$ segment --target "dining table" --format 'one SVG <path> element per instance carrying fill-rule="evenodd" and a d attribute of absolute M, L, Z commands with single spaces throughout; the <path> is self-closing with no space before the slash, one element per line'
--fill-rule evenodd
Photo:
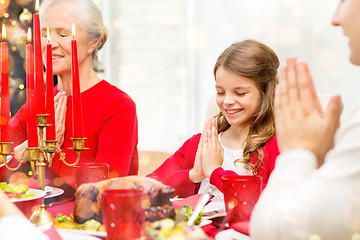
<path fill-rule="evenodd" d="M 210 218 L 204 217 L 201 219 L 206 221 L 200 226 L 210 239 L 222 240 L 223 239 L 250 240 L 249 233 L 249 221 L 233 224 L 230 229 L 226 223 L 226 213 L 213 213 Z M 70 188 L 61 190 L 61 188 L 53 186 L 47 186 L 52 188 L 45 197 L 46 210 L 55 218 L 59 213 L 63 215 L 70 216 L 73 212 L 76 202 L 74 194 L 75 190 Z M 76 230 L 71 231 L 67 231 L 67 229 L 59 229 L 52 227 L 43 228 L 45 234 L 52 240 L 61 240 L 82 239 L 87 240 L 106 239 L 106 234 L 92 235 L 91 230 L 88 235 L 84 235 L 85 231 L 81 231 L 80 235 L 76 234 Z M 181 199 L 171 199 L 174 209 L 184 206 L 189 206 L 194 209 L 202 194 L 197 194 L 195 195 Z M 58 194 L 53 194 L 55 192 Z"/>

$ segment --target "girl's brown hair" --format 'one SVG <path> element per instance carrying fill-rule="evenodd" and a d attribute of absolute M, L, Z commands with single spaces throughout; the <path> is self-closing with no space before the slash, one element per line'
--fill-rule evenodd
<path fill-rule="evenodd" d="M 252 79 L 256 84 L 261 96 L 260 103 L 251 121 L 249 133 L 245 140 L 245 145 L 243 151 L 243 158 L 235 161 L 245 163 L 247 167 L 253 170 L 255 175 L 263 161 L 263 147 L 268 140 L 274 135 L 275 131 L 273 106 L 275 87 L 278 82 L 277 71 L 279 64 L 279 60 L 275 52 L 267 46 L 255 40 L 244 40 L 246 41 L 237 42 L 228 47 L 218 58 L 214 68 L 214 76 L 220 67 L 239 76 Z M 221 112 L 216 116 L 219 131 L 224 131 L 231 127 Z M 258 159 L 257 163 L 253 164 L 249 161 L 252 155 L 256 155 Z"/>

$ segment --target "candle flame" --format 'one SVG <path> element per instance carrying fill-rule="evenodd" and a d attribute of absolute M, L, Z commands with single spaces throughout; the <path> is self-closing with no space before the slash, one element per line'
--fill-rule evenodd
<path fill-rule="evenodd" d="M 50 36 L 50 31 L 48 27 L 47 29 L 47 40 L 49 44 L 51 39 Z"/>
<path fill-rule="evenodd" d="M 32 39 L 31 34 L 31 29 L 29 26 L 27 33 L 27 42 L 30 43 L 31 41 L 31 37 Z"/>
<path fill-rule="evenodd" d="M 72 27 L 72 34 L 74 40 L 75 38 L 75 25 L 73 22 Z"/>
<path fill-rule="evenodd" d="M 6 33 L 5 24 L 3 24 L 2 27 L 2 35 L 1 33 L 2 36 L 2 40 L 5 40 L 6 38 Z"/>
<path fill-rule="evenodd" d="M 39 0 L 35 0 L 35 11 L 38 12 L 39 12 L 40 8 Z"/>

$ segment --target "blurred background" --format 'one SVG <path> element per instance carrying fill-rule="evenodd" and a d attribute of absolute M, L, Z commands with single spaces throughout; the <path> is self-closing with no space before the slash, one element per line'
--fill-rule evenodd
<path fill-rule="evenodd" d="M 262 42 L 274 49 L 283 64 L 287 55 L 295 55 L 308 62 L 315 81 L 316 88 L 319 93 L 341 94 L 345 106 L 341 121 L 346 119 L 356 101 L 360 87 L 359 69 L 351 65 L 348 60 L 349 52 L 346 39 L 343 35 L 341 29 L 331 26 L 331 18 L 337 4 L 338 0 L 158 0 L 94 0 L 103 12 L 104 20 L 109 29 L 109 38 L 100 54 L 101 63 L 97 68 L 98 73 L 106 80 L 128 93 L 136 103 L 139 123 L 139 150 L 155 150 L 172 152 L 179 148 L 185 140 L 202 130 L 210 97 L 215 95 L 213 68 L 217 58 L 223 50 L 234 42 L 252 38 Z M 0 17 L 9 30 L 9 42 L 12 59 L 9 64 L 11 72 L 11 106 L 13 115 L 26 100 L 25 72 L 24 67 L 26 28 L 31 25 L 34 0 L 0 0 Z"/>

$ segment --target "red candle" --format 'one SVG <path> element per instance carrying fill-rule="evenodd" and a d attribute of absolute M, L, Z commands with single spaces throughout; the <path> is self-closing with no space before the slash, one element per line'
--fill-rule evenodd
<path fill-rule="evenodd" d="M 26 70 L 27 92 L 27 103 L 28 107 L 27 118 L 27 131 L 28 147 L 38 147 L 37 124 L 37 120 L 36 113 L 34 107 L 34 73 L 33 46 L 31 43 L 31 28 L 28 28 L 27 38 L 26 51 Z"/>
<path fill-rule="evenodd" d="M 36 114 L 45 114 L 45 93 L 44 86 L 43 67 L 41 47 L 41 42 L 40 23 L 38 11 L 39 9 L 39 2 L 40 1 L 36 0 L 35 4 L 37 5 L 35 7 L 36 11 L 33 15 L 33 20 L 34 42 L 34 49 L 35 59 L 34 63 L 35 71 L 34 70 L 35 76 L 35 83 L 34 87 L 35 95 L 35 101 L 33 102 L 37 103 L 34 105 Z"/>
<path fill-rule="evenodd" d="M 53 87 L 54 89 L 53 80 L 52 55 L 52 46 L 50 40 L 50 32 L 48 27 L 47 30 L 47 35 L 46 56 L 46 113 L 49 114 L 47 118 L 47 122 L 49 125 L 46 129 L 46 140 L 56 140 L 55 125 L 55 117 L 54 104 L 54 100 Z"/>
<path fill-rule="evenodd" d="M 79 72 L 78 60 L 77 51 L 77 43 L 75 39 L 75 25 L 73 24 L 72 28 L 72 32 L 73 38 L 71 41 L 72 66 L 72 93 L 73 99 L 72 104 L 72 108 L 73 114 L 72 112 L 73 122 L 73 138 L 84 138 L 83 122 L 82 113 L 82 108 L 80 91 Z"/>
<path fill-rule="evenodd" d="M 5 41 L 6 36 L 5 25 L 2 25 L 2 32 L 1 53 L 1 129 L 0 127 L 1 135 L 1 142 L 10 142 L 10 130 L 9 126 L 10 114 L 10 109 L 9 86 L 8 63 L 8 45 Z"/>

